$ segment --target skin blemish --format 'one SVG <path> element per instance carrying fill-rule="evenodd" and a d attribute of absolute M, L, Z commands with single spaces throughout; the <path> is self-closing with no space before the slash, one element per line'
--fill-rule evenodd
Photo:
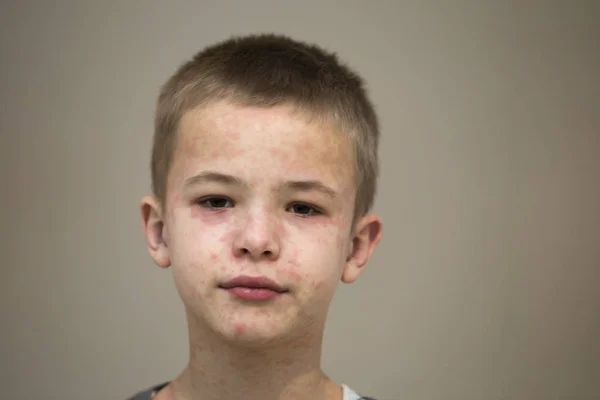
<path fill-rule="evenodd" d="M 299 267 L 299 262 L 296 257 L 293 257 L 289 259 L 288 262 L 290 266 L 295 268 Z"/>
<path fill-rule="evenodd" d="M 299 282 L 302 281 L 303 277 L 303 275 L 297 271 L 292 269 L 287 269 L 283 272 L 289 277 L 289 279 L 295 282 Z"/>
<path fill-rule="evenodd" d="M 230 243 L 234 237 L 236 233 L 234 231 L 230 231 L 225 233 L 219 238 L 219 241 L 222 243 Z"/>
<path fill-rule="evenodd" d="M 236 336 L 242 336 L 247 330 L 247 326 L 243 323 L 239 323 L 235 325 L 235 332 Z"/>
<path fill-rule="evenodd" d="M 289 250 L 289 257 L 287 261 L 290 267 L 295 268 L 293 269 L 300 267 L 299 250 L 296 248 L 292 248 L 290 249 Z"/>

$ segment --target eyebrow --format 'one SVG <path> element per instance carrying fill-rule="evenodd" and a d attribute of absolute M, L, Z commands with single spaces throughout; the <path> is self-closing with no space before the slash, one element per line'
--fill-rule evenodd
<path fill-rule="evenodd" d="M 333 189 L 319 181 L 310 180 L 308 181 L 287 181 L 282 184 L 283 188 L 294 191 L 305 192 L 313 191 L 317 191 L 322 193 L 330 198 L 335 199 L 338 197 L 337 192 Z"/>
<path fill-rule="evenodd" d="M 248 185 L 243 181 L 239 178 L 232 175 L 211 171 L 204 171 L 200 173 L 185 180 L 183 185 L 184 189 L 194 186 L 202 184 L 211 183 L 217 183 L 224 184 L 230 186 L 234 186 L 247 187 Z"/>
<path fill-rule="evenodd" d="M 209 183 L 217 183 L 229 186 L 235 186 L 245 188 L 249 188 L 248 184 L 238 177 L 228 174 L 221 173 L 213 171 L 204 171 L 185 180 L 183 185 L 184 189 L 188 189 L 194 186 Z M 326 185 L 322 182 L 317 180 L 307 180 L 303 181 L 286 181 L 277 189 L 282 190 L 288 190 L 302 192 L 317 191 L 333 199 L 338 198 L 338 193 L 333 189 Z"/>

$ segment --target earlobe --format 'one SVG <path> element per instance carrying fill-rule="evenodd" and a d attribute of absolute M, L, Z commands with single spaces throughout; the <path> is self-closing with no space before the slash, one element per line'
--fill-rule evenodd
<path fill-rule="evenodd" d="M 343 273 L 341 278 L 343 283 L 353 283 L 364 269 L 373 251 L 381 239 L 382 229 L 382 222 L 376 215 L 367 215 L 361 219 L 357 225 L 355 233 L 350 246 L 350 250 Z"/>
<path fill-rule="evenodd" d="M 170 267 L 170 259 L 168 246 L 166 240 L 166 229 L 162 213 L 162 208 L 159 202 L 153 197 L 148 196 L 143 199 L 140 206 L 143 228 L 149 253 L 157 265 L 164 269 Z"/>

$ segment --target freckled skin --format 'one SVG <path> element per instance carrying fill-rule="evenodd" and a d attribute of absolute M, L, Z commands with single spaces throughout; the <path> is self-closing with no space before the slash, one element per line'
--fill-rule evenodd
<path fill-rule="evenodd" d="M 173 165 L 168 178 L 166 227 L 176 286 L 190 316 L 225 339 L 253 343 L 277 342 L 285 338 L 298 340 L 296 346 L 302 346 L 302 339 L 322 330 L 329 305 L 342 274 L 350 243 L 351 222 L 354 209 L 354 184 L 351 149 L 348 137 L 325 125 L 309 124 L 300 114 L 292 114 L 288 107 L 260 108 L 244 108 L 221 102 L 186 114 L 182 120 Z M 252 304 L 235 299 L 229 293 L 218 288 L 219 284 L 241 274 L 267 276 L 288 289 L 288 293 L 270 302 Z M 183 184 L 186 179 L 206 170 L 232 175 L 248 183 L 245 189 L 212 182 L 184 191 Z M 319 180 L 339 194 L 334 200 L 316 192 L 277 191 L 277 186 L 287 180 Z M 288 210 L 296 202 L 313 204 L 325 210 L 325 215 L 302 216 Z M 221 196 L 232 200 L 232 207 L 212 209 L 201 206 L 198 200 L 209 196 Z"/>

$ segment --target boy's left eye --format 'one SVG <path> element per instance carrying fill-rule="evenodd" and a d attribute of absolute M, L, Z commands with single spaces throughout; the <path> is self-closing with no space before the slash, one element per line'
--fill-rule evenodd
<path fill-rule="evenodd" d="M 309 216 L 322 214 L 322 212 L 314 207 L 304 204 L 298 203 L 300 204 L 294 204 L 292 205 L 287 209 L 294 213 L 303 216 Z"/>
<path fill-rule="evenodd" d="M 232 201 L 224 197 L 211 197 L 200 200 L 198 203 L 203 207 L 216 210 L 220 209 L 233 207 Z"/>

